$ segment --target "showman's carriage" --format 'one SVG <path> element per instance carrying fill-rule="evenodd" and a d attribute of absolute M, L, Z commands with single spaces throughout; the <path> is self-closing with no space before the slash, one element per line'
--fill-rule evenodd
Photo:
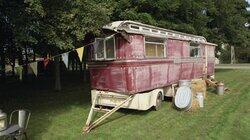
<path fill-rule="evenodd" d="M 203 78 L 208 78 L 214 76 L 214 63 L 215 57 L 214 52 L 216 44 L 210 43 L 203 37 L 161 28 L 132 21 L 118 21 L 109 24 L 103 27 L 106 36 L 102 38 L 96 38 L 95 44 L 91 49 L 91 60 L 88 64 L 90 75 L 91 85 L 92 107 L 88 118 L 86 131 L 91 129 L 106 117 L 107 117 L 120 108 L 126 108 L 140 110 L 147 110 L 152 107 L 159 109 L 161 102 L 164 98 L 164 96 L 171 97 L 175 96 L 175 88 L 178 84 L 179 80 L 189 80 Z M 103 111 L 107 112 L 105 115 L 92 124 L 90 123 L 91 117 L 94 111 Z M 104 107 L 109 106 L 114 108 L 110 110 Z"/>

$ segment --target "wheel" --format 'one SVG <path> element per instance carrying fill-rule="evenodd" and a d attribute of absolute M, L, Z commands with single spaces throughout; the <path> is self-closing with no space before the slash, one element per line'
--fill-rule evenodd
<path fill-rule="evenodd" d="M 156 104 L 154 108 L 156 111 L 160 109 L 161 108 L 162 100 L 162 94 L 163 93 L 159 92 L 156 99 Z"/>

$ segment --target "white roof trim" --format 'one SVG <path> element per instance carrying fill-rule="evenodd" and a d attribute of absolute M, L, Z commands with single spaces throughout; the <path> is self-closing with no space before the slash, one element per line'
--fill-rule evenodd
<path fill-rule="evenodd" d="M 180 32 L 162 28 L 145 24 L 138 22 L 127 20 L 124 21 L 116 21 L 103 26 L 103 29 L 106 29 L 116 31 L 116 32 L 124 30 L 125 31 L 128 33 L 131 33 L 140 34 L 153 36 L 166 38 L 167 37 L 179 39 L 186 40 L 188 40 L 203 43 L 208 43 L 205 38 L 206 37 L 194 35 Z M 136 28 L 133 28 L 134 26 Z M 132 25 L 133 27 L 131 27 Z M 164 33 L 165 31 L 165 35 Z M 216 45 L 215 43 L 214 45 Z"/>

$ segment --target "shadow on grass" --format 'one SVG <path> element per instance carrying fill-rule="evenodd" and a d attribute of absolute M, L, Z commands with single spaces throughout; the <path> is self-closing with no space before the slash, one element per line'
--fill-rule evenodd
<path fill-rule="evenodd" d="M 90 95 L 89 84 L 83 82 L 83 78 L 77 78 L 80 76 L 77 74 L 72 74 L 68 75 L 64 75 L 62 78 L 62 92 L 57 92 L 53 90 L 54 80 L 51 78 L 46 78 L 42 77 L 38 78 L 31 77 L 26 83 L 21 82 L 17 82 L 9 83 L 4 85 L 0 85 L 0 108 L 9 115 L 13 110 L 23 108 L 31 110 L 32 113 L 30 122 L 28 128 L 28 134 L 30 139 L 35 139 L 35 137 L 47 131 L 51 124 L 52 118 L 70 111 L 72 106 L 79 107 L 83 108 L 87 110 L 90 106 Z"/>
<path fill-rule="evenodd" d="M 67 129 L 78 129 L 79 126 L 82 127 L 82 123 L 85 123 L 91 104 L 90 87 L 89 83 L 84 83 L 79 73 L 72 73 L 65 75 L 61 76 L 62 86 L 62 91 L 58 92 L 54 91 L 54 78 L 39 77 L 39 78 L 34 77 L 30 77 L 29 80 L 24 83 L 19 81 L 11 83 L 4 85 L 0 85 L 0 108 L 9 115 L 13 110 L 23 108 L 31 110 L 32 114 L 28 128 L 28 135 L 29 139 L 44 139 L 43 136 L 48 135 L 55 133 L 59 130 L 65 128 L 65 122 L 63 121 L 69 122 L 80 118 L 82 122 L 79 122 L 79 124 L 75 124 L 76 127 Z M 128 115 L 138 115 L 143 116 L 153 110 L 141 111 L 126 109 L 119 109 L 117 114 L 112 115 L 107 119 L 97 126 L 97 128 L 108 123 L 119 120 Z M 70 114 L 69 112 L 85 116 L 80 116 L 72 118 L 74 116 L 66 116 Z M 100 118 L 101 113 L 98 113 L 94 119 Z M 74 110 L 72 112 L 72 108 L 75 109 L 80 108 L 79 113 Z M 54 133 L 50 131 L 56 129 Z"/>
<path fill-rule="evenodd" d="M 91 106 L 90 87 L 89 83 L 84 83 L 82 77 L 77 73 L 71 73 L 66 75 L 62 75 L 62 92 L 57 92 L 53 90 L 54 86 L 54 78 L 39 77 L 39 78 L 34 77 L 30 77 L 29 81 L 24 83 L 20 82 L 16 82 L 9 84 L 4 85 L 0 85 L 0 108 L 9 115 L 11 111 L 16 109 L 23 108 L 29 109 L 32 113 L 30 122 L 28 128 L 28 133 L 29 139 L 44 139 L 43 136 L 52 135 L 60 132 L 64 129 L 79 129 L 81 132 L 82 123 L 85 123 L 89 110 Z M 154 109 L 152 108 L 146 111 L 142 111 L 126 109 L 121 109 L 115 114 L 111 116 L 99 125 L 98 124 L 97 128 L 111 122 L 116 121 L 123 119 L 126 115 L 145 116 Z M 74 119 L 80 120 L 83 122 L 76 122 L 79 123 L 72 127 L 68 127 L 66 122 L 70 122 Z M 70 112 L 75 114 L 79 117 L 71 118 L 75 116 L 69 116 Z M 94 118 L 95 119 L 100 118 L 100 113 Z M 79 108 L 81 109 L 72 111 L 72 107 L 73 109 Z M 76 135 L 73 133 L 66 133 L 70 135 Z M 79 116 L 83 114 L 85 116 Z"/>

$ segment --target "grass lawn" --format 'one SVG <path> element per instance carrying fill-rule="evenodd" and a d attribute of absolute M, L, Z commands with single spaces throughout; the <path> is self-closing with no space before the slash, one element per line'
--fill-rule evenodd
<path fill-rule="evenodd" d="M 34 140 L 62 140 L 95 139 L 137 139 L 148 140 L 155 139 L 243 139 L 250 139 L 250 70 L 218 70 L 216 73 L 216 78 L 225 82 L 226 86 L 230 88 L 228 94 L 221 96 L 214 94 L 214 91 L 209 91 L 208 96 L 205 102 L 205 107 L 195 112 L 181 112 L 173 109 L 170 102 L 163 102 L 162 108 L 158 111 L 142 111 L 128 110 L 124 109 L 117 112 L 88 134 L 81 136 L 82 128 L 85 123 L 91 105 L 90 100 L 89 85 L 83 83 L 81 77 L 74 75 L 63 79 L 63 92 L 53 92 L 53 80 L 49 79 L 40 79 L 24 84 L 17 83 L 1 87 L 0 94 L 0 108 L 9 115 L 11 111 L 17 108 L 26 108 L 31 110 L 32 114 L 28 130 L 29 139 Z"/>

